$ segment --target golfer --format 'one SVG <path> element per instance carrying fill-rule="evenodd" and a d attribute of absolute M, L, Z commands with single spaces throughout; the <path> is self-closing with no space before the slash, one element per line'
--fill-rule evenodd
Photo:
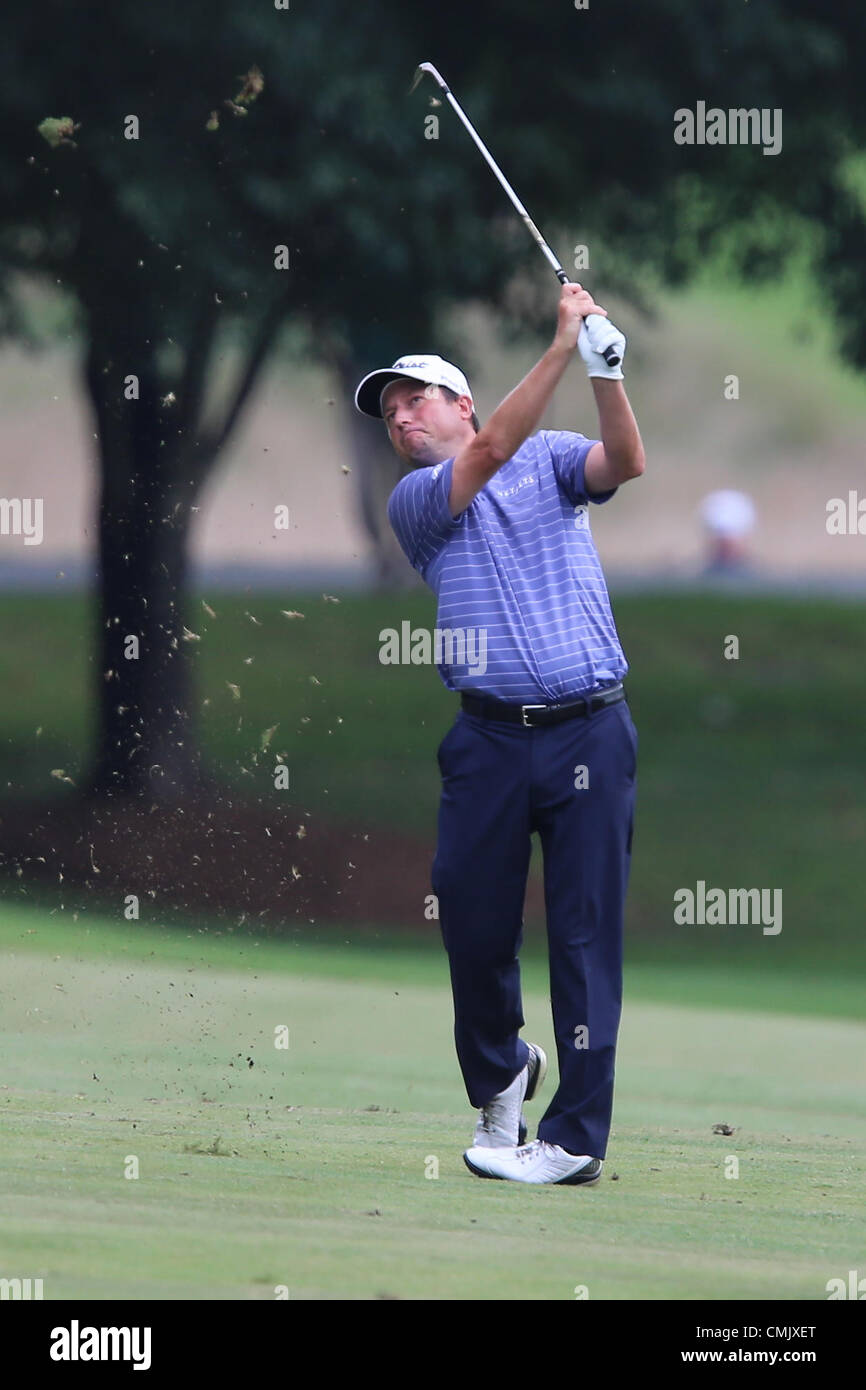
<path fill-rule="evenodd" d="M 590 1184 L 600 1178 L 612 1116 L 615 1057 L 622 993 L 623 920 L 632 842 L 637 738 L 622 686 L 627 669 L 589 524 L 589 503 L 605 503 L 622 484 L 644 473 L 644 448 L 623 384 L 623 373 L 593 350 L 583 318 L 606 313 L 577 282 L 562 286 L 556 331 L 547 352 L 480 427 L 469 385 L 461 370 L 433 355 L 408 356 L 363 378 L 354 396 L 358 410 L 385 421 L 392 446 L 410 469 L 389 497 L 388 516 L 406 556 L 438 597 L 437 632 L 450 638 L 436 666 L 447 688 L 460 693 L 461 707 L 438 749 L 442 791 L 432 882 L 452 981 L 457 1056 L 470 1102 L 479 1111 L 473 1143 L 463 1156 L 474 1175 L 531 1183 Z M 560 1082 L 538 1126 L 538 1139 L 527 1144 L 523 1104 L 537 1095 L 548 1066 L 542 1047 L 524 1041 L 518 956 L 533 831 L 542 844 L 552 1010 Z M 577 349 L 586 365 L 597 407 L 599 440 L 569 431 L 534 430 Z M 615 343 L 622 361 L 626 339 L 619 333 Z"/>

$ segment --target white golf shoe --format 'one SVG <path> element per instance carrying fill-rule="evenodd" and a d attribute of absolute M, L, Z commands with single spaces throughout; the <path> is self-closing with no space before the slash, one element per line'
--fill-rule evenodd
<path fill-rule="evenodd" d="M 529 1055 L 527 1063 L 508 1088 L 496 1096 L 480 1110 L 474 1137 L 473 1148 L 513 1148 L 523 1143 L 526 1137 L 527 1130 L 522 1111 L 523 1102 L 533 1099 L 539 1090 L 546 1074 L 547 1062 L 546 1054 L 540 1046 L 528 1043 Z"/>
<path fill-rule="evenodd" d="M 589 1156 L 571 1154 L 559 1146 L 542 1140 L 536 1140 L 523 1146 L 508 1149 L 474 1146 L 464 1153 L 464 1162 L 476 1176 L 537 1184 L 590 1185 L 600 1178 L 603 1166 L 602 1161 Z"/>

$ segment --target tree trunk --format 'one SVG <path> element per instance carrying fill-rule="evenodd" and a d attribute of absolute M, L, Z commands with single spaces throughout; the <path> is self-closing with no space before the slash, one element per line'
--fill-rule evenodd
<path fill-rule="evenodd" d="M 192 714 L 191 639 L 184 641 L 183 602 L 187 572 L 187 540 L 192 506 L 205 470 L 200 457 L 192 467 L 182 462 L 186 441 L 171 418 L 171 404 L 160 402 L 153 339 L 139 340 L 122 368 L 111 360 L 108 326 L 93 325 L 85 375 L 99 429 L 101 492 L 99 503 L 96 690 L 99 722 L 96 755 L 86 792 L 94 797 L 114 793 L 145 794 L 173 801 L 202 784 L 203 779 Z M 125 400 L 123 386 L 128 371 L 138 377 L 139 399 Z"/>

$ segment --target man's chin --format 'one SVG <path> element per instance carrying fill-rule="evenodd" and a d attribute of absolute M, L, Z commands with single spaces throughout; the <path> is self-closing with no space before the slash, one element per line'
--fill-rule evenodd
<path fill-rule="evenodd" d="M 414 467 L 430 466 L 436 460 L 429 457 L 427 446 L 419 444 L 416 448 L 404 446 L 403 457 L 406 463 Z"/>

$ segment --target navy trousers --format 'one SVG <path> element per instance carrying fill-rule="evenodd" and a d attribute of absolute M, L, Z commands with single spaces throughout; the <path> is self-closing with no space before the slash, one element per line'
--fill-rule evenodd
<path fill-rule="evenodd" d="M 528 1050 L 518 1033 L 524 1023 L 518 962 L 532 833 L 538 832 L 542 844 L 552 1013 L 559 1067 L 559 1086 L 539 1124 L 538 1136 L 576 1154 L 605 1158 L 612 1113 L 616 1043 L 621 1011 L 624 904 L 630 864 L 634 812 L 637 734 L 625 699 L 589 715 L 539 729 L 492 721 L 460 711 L 437 751 L 442 789 L 432 883 L 451 974 L 457 1054 L 470 1104 L 479 1109 L 509 1085 L 527 1062 Z"/>

